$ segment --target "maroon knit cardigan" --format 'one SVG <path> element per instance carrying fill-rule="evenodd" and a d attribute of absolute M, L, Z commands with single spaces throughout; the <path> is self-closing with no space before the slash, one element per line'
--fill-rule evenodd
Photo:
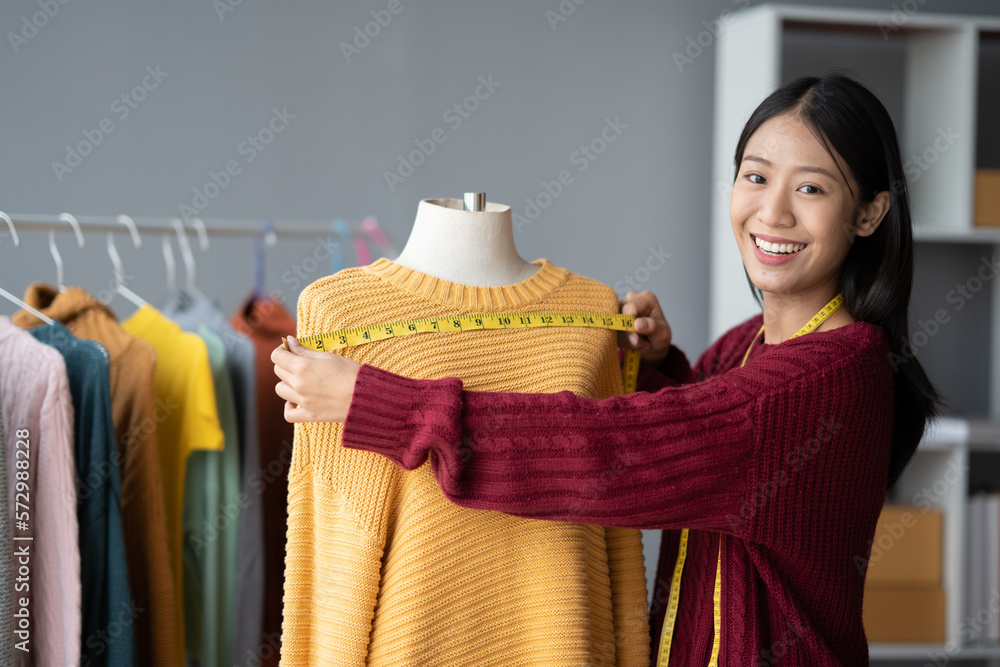
<path fill-rule="evenodd" d="M 885 494 L 893 421 L 893 379 L 887 342 L 880 328 L 861 322 L 768 345 L 757 341 L 744 368 L 739 365 L 762 321 L 759 315 L 727 332 L 702 355 L 692 371 L 682 352 L 673 347 L 659 370 L 644 369 L 637 394 L 601 400 L 576 396 L 569 392 L 530 395 L 463 391 L 460 379 L 411 380 L 366 365 L 360 370 L 343 436 L 344 446 L 380 453 L 406 469 L 416 469 L 430 456 L 440 485 L 447 498 L 462 506 L 530 518 L 664 530 L 651 613 L 654 662 L 681 529 L 691 528 L 670 665 L 707 666 L 712 644 L 713 591 L 720 541 L 722 550 L 722 623 L 720 665 L 869 665 L 867 643 L 862 624 L 862 600 L 868 553 Z"/>

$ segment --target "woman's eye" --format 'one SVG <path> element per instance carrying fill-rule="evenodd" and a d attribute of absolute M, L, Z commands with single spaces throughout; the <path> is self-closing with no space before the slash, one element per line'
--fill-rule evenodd
<path fill-rule="evenodd" d="M 812 185 L 805 185 L 799 189 L 807 194 L 818 194 L 822 192 L 822 190 L 816 186 Z"/>
<path fill-rule="evenodd" d="M 746 174 L 746 178 L 751 182 L 757 184 L 763 184 L 767 182 L 761 175 L 754 173 Z"/>

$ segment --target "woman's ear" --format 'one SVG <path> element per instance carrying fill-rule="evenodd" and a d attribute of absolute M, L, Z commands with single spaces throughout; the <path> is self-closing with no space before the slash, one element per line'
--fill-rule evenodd
<path fill-rule="evenodd" d="M 874 233 L 888 212 L 890 207 L 890 197 L 888 191 L 882 191 L 877 194 L 873 200 L 861 208 L 857 222 L 855 231 L 856 235 L 864 237 L 869 236 Z"/>

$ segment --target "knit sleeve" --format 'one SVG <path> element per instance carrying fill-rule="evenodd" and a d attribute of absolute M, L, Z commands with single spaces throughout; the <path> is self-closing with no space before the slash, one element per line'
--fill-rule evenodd
<path fill-rule="evenodd" d="M 360 372 L 345 428 L 344 445 L 380 453 L 408 470 L 421 465 L 430 453 L 441 488 L 451 500 L 466 507 L 500 511 L 524 517 L 639 528 L 687 528 L 717 530 L 749 539 L 755 522 L 739 518 L 754 504 L 761 476 L 776 467 L 788 468 L 796 446 L 851 401 L 852 409 L 869 416 L 880 405 L 866 405 L 841 386 L 848 381 L 865 387 L 867 369 L 845 345 L 788 343 L 752 364 L 698 383 L 601 400 L 575 396 L 569 392 L 550 394 L 509 394 L 464 392 L 458 378 L 415 382 L 365 365 Z M 801 388 L 820 375 L 826 380 L 807 393 Z"/>
<path fill-rule="evenodd" d="M 357 379 L 353 402 L 345 426 L 344 445 L 380 453 L 407 470 L 421 466 L 430 451 L 439 483 L 447 497 L 465 507 L 500 511 L 519 516 L 637 528 L 721 528 L 743 498 L 754 445 L 754 395 L 724 378 L 694 385 L 600 400 L 562 392 L 551 394 L 506 394 L 462 391 L 461 380 L 451 378 L 429 381 L 411 380 L 365 365 Z"/>

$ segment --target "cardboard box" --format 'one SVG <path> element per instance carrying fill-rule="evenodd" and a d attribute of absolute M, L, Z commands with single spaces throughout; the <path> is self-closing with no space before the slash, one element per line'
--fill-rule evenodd
<path fill-rule="evenodd" d="M 942 514 L 939 510 L 897 505 L 886 505 L 879 518 L 868 563 L 867 585 L 877 587 L 937 589 L 941 587 L 943 538 L 942 533 Z"/>
<path fill-rule="evenodd" d="M 981 226 L 1000 226 L 1000 169 L 977 169 L 975 177 L 974 224 Z"/>
<path fill-rule="evenodd" d="M 944 643 L 944 631 L 945 595 L 941 589 L 884 589 L 866 586 L 863 609 L 863 621 L 868 642 L 895 642 Z"/>

